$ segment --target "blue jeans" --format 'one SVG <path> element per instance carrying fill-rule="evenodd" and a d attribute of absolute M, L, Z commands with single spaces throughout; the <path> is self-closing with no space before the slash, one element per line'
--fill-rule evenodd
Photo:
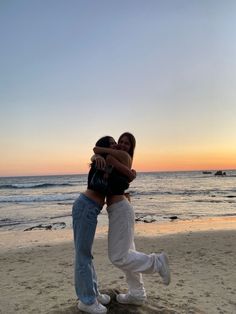
<path fill-rule="evenodd" d="M 92 259 L 93 259 L 92 252 L 91 254 L 97 223 L 97 217 L 103 207 L 94 201 L 83 194 L 81 194 L 75 201 L 73 205 L 72 211 L 73 227 L 74 236 L 75 254 L 75 288 L 77 296 L 84 304 L 90 305 L 94 303 L 98 294 L 96 273 L 94 267 Z"/>

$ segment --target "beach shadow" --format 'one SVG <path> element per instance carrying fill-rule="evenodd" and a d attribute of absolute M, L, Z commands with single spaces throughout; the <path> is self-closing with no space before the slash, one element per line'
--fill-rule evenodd
<path fill-rule="evenodd" d="M 148 299 L 147 303 L 141 306 L 129 305 L 119 304 L 116 300 L 116 295 L 120 292 L 117 290 L 107 290 L 105 291 L 100 291 L 103 293 L 109 294 L 111 298 L 111 302 L 107 306 L 107 310 L 108 308 L 107 314 L 178 314 L 178 312 L 172 309 L 169 309 L 165 307 L 158 305 L 156 301 L 151 299 Z M 75 314 L 84 313 L 77 308 L 75 304 L 71 306 L 60 310 L 60 309 L 50 312 L 52 314 Z"/>

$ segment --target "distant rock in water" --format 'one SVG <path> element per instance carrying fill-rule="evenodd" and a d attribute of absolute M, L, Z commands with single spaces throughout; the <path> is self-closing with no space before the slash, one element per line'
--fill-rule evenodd
<path fill-rule="evenodd" d="M 210 171 L 204 171 L 201 173 L 206 174 L 212 174 L 212 172 Z"/>
<path fill-rule="evenodd" d="M 39 230 L 47 230 L 64 229 L 66 227 L 66 223 L 64 222 L 56 222 L 58 223 L 46 224 L 41 224 L 34 226 L 24 229 L 24 231 L 30 231 L 34 229 Z"/>
<path fill-rule="evenodd" d="M 224 172 L 220 170 L 218 171 L 213 175 L 218 176 L 226 176 L 226 172 Z"/>

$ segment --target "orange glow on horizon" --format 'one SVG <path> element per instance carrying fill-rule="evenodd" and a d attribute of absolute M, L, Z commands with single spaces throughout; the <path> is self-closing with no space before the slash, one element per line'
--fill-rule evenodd
<path fill-rule="evenodd" d="M 159 155 L 155 154 L 150 155 L 143 154 L 139 156 L 134 160 L 133 167 L 139 171 L 183 171 L 206 170 L 223 170 L 236 169 L 236 153 L 231 155 L 224 153 L 217 153 L 213 152 L 207 153 L 202 152 L 202 153 L 189 152 L 184 155 L 179 153 L 165 154 L 164 153 Z"/>
<path fill-rule="evenodd" d="M 138 153 L 137 158 L 134 159 L 133 168 L 138 172 L 173 171 L 216 170 L 223 170 L 236 169 L 236 155 L 210 153 L 206 154 L 202 153 L 197 154 L 189 153 L 184 156 L 176 153 L 170 154 L 148 154 Z M 50 175 L 77 174 L 84 174 L 88 173 L 89 167 L 89 161 L 85 158 L 79 161 L 72 158 L 68 158 L 64 158 L 55 160 L 54 158 L 35 161 L 25 160 L 20 160 L 16 163 L 10 162 L 2 166 L 0 170 L 0 176 Z"/>

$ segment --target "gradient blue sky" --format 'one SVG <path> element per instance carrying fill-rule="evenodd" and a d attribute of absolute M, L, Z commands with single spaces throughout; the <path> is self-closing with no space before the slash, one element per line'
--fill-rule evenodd
<path fill-rule="evenodd" d="M 99 137 L 109 134 L 117 138 L 123 131 L 130 131 L 136 136 L 137 146 L 134 166 L 140 171 L 199 169 L 236 168 L 236 1 L 204 0 L 66 0 L 1 0 L 0 5 L 0 130 L 1 136 L 0 175 L 48 174 L 59 173 L 77 173 L 86 172 L 93 145 Z"/>

